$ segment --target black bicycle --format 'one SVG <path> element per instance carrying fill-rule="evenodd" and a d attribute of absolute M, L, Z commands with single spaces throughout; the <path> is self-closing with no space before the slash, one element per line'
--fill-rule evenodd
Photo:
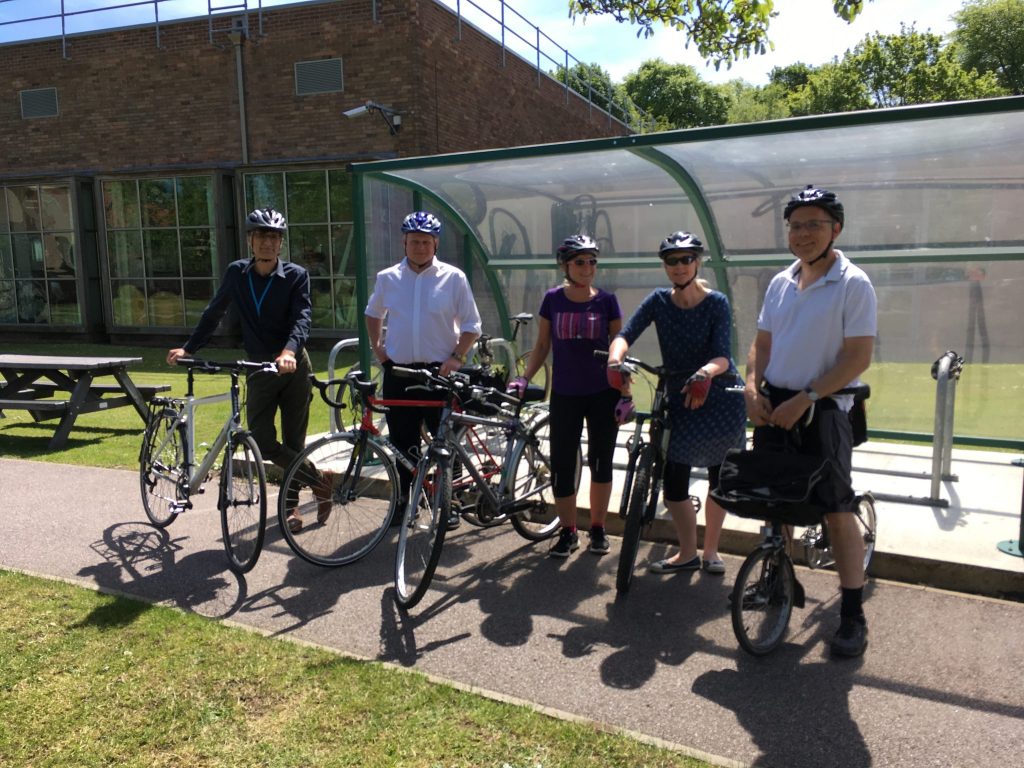
<path fill-rule="evenodd" d="M 762 530 L 763 540 L 740 567 L 730 599 L 734 633 L 741 647 L 751 655 L 762 656 L 774 651 L 785 638 L 793 608 L 804 607 L 804 590 L 797 577 L 789 551 L 793 526 L 808 526 L 800 541 L 811 569 L 834 564 L 824 512 L 834 511 L 837 505 L 824 500 L 818 489 L 830 487 L 833 466 L 830 460 L 795 454 L 748 451 L 727 457 L 722 469 L 719 488 L 712 491 L 712 496 L 725 510 L 743 517 L 768 520 Z M 866 574 L 874 551 L 877 534 L 874 500 L 870 492 L 854 496 L 854 515 L 860 528 L 864 544 L 864 569 Z M 833 394 L 866 399 L 871 390 L 866 385 L 841 390 Z M 806 426 L 813 418 L 813 407 L 803 421 Z"/>
<path fill-rule="evenodd" d="M 626 356 L 620 367 L 622 371 L 634 375 L 642 371 L 657 377 L 652 405 L 649 412 L 640 411 L 636 413 L 633 433 L 627 441 L 628 456 L 618 515 L 625 520 L 616 579 L 616 591 L 625 592 L 630 588 L 642 531 L 654 522 L 660 496 L 669 438 L 668 387 L 670 381 L 685 382 L 693 372 L 672 371 L 661 366 L 653 366 L 637 358 Z M 690 496 L 696 512 L 702 507 L 698 497 Z M 607 352 L 595 351 L 595 357 L 607 358 Z"/>

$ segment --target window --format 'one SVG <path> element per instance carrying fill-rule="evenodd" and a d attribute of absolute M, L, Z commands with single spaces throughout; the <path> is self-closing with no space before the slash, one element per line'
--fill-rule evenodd
<path fill-rule="evenodd" d="M 213 182 L 209 176 L 105 180 L 101 186 L 107 233 L 107 253 L 111 292 L 113 325 L 118 326 L 193 327 L 214 294 L 218 277 Z"/>
<path fill-rule="evenodd" d="M 31 184 L 12 186 L 0 186 L 0 323 L 32 325 L 81 325 L 81 311 L 78 292 L 77 267 L 70 184 Z"/>
<path fill-rule="evenodd" d="M 288 233 L 281 256 L 304 266 L 310 272 L 314 328 L 331 329 L 355 329 L 359 320 L 355 304 L 356 260 L 352 250 L 353 231 L 350 175 L 342 169 L 310 170 L 249 174 L 244 175 L 245 211 L 271 206 L 282 212 L 288 220 Z"/>

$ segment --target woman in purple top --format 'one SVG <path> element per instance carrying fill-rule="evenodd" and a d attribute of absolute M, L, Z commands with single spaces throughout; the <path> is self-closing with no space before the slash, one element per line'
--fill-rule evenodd
<path fill-rule="evenodd" d="M 590 551 L 599 555 L 610 551 L 605 526 L 612 481 L 612 460 L 618 428 L 615 412 L 620 396 L 619 389 L 611 385 L 604 361 L 594 357 L 594 350 L 607 351 L 610 341 L 621 329 L 622 315 L 615 295 L 594 286 L 599 248 L 590 237 L 580 234 L 567 238 L 558 249 L 556 257 L 565 277 L 563 284 L 548 291 L 543 298 L 539 313 L 538 335 L 523 376 L 510 382 L 510 390 L 523 389 L 551 352 L 553 357 L 550 409 L 550 453 L 556 510 L 562 525 L 559 537 L 548 553 L 552 556 L 564 558 L 578 548 L 576 493 L 576 459 L 585 421 L 588 433 L 588 464 L 591 476 L 590 495 Z"/>

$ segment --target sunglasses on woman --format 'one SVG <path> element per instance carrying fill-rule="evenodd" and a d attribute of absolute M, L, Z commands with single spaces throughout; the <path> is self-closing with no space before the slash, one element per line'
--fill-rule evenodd
<path fill-rule="evenodd" d="M 596 258 L 592 258 L 586 259 L 579 258 L 571 261 L 571 263 L 578 267 L 589 266 L 596 266 L 598 261 Z"/>
<path fill-rule="evenodd" d="M 681 255 L 671 255 L 663 258 L 664 264 L 669 267 L 673 267 L 679 264 L 689 265 L 700 259 L 700 256 L 696 254 L 683 254 Z"/>

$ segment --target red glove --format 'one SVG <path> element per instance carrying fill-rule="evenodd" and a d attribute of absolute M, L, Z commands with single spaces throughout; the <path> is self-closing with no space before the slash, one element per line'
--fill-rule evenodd
<path fill-rule="evenodd" d="M 711 386 L 711 379 L 703 369 L 700 369 L 689 378 L 682 389 L 682 393 L 690 396 L 690 399 L 702 402 L 707 396 Z"/>

